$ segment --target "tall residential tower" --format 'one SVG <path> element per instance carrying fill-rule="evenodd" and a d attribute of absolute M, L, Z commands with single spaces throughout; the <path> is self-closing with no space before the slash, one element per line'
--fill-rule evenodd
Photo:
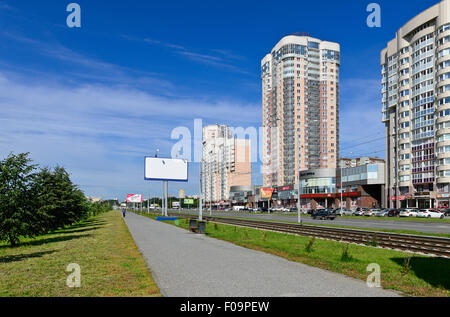
<path fill-rule="evenodd" d="M 251 145 L 249 139 L 237 139 L 233 134 L 232 130 L 227 125 L 218 125 L 203 126 L 203 137 L 202 150 L 203 154 L 202 169 L 202 181 L 205 203 L 214 203 L 225 202 L 229 200 L 231 186 L 251 186 Z"/>
<path fill-rule="evenodd" d="M 450 0 L 444 0 L 416 16 L 397 31 L 396 36 L 381 53 L 382 81 L 382 120 L 385 124 L 386 138 L 386 197 L 390 202 L 390 207 L 417 207 L 421 208 L 436 207 L 442 203 L 448 204 L 450 176 Z"/>
<path fill-rule="evenodd" d="M 267 56 L 263 58 L 261 63 L 263 124 L 264 129 L 263 144 L 263 183 L 265 187 L 279 186 L 297 184 L 300 170 L 304 170 L 324 168 L 335 168 L 338 157 L 339 141 L 339 82 L 340 48 L 339 44 L 316 39 L 305 35 L 290 35 L 281 39 Z"/>

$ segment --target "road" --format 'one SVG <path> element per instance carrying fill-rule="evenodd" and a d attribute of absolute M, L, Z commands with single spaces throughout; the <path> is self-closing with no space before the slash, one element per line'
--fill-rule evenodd
<path fill-rule="evenodd" d="M 377 288 L 368 288 L 365 282 L 321 269 L 289 261 L 279 257 L 261 252 L 240 247 L 233 244 L 201 235 L 197 235 L 180 228 L 132 213 L 128 213 L 125 220 L 136 243 L 164 296 L 179 297 L 261 297 L 351 296 L 353 297 L 398 296 L 397 293 Z"/>
<path fill-rule="evenodd" d="M 308 216 L 304 216 L 302 221 L 306 223 L 328 225 L 336 225 L 359 228 L 376 229 L 405 230 L 410 230 L 425 233 L 433 233 L 450 234 L 450 223 L 418 221 L 408 221 L 380 219 L 364 217 L 360 219 L 339 217 L 334 220 L 315 220 Z M 297 222 L 297 215 L 258 214 L 238 212 L 213 212 L 213 216 L 239 217 L 244 218 L 265 220 Z M 198 214 L 198 211 L 181 211 L 190 214 Z M 204 216 L 209 216 L 209 211 L 204 211 Z"/>

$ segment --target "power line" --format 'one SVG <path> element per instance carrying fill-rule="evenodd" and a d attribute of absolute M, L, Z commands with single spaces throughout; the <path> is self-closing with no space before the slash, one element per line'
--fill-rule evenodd
<path fill-rule="evenodd" d="M 362 145 L 371 143 L 376 141 L 383 140 L 386 138 L 384 137 L 380 137 L 382 138 L 378 138 L 374 139 L 364 142 L 351 146 L 342 148 L 341 150 L 340 148 L 341 151 L 347 149 L 348 149 Z"/>
<path fill-rule="evenodd" d="M 340 142 L 342 143 L 350 143 L 362 140 L 375 136 L 382 134 L 384 135 L 384 132 L 380 132 L 376 133 L 372 135 L 359 138 L 353 140 L 345 141 Z"/>

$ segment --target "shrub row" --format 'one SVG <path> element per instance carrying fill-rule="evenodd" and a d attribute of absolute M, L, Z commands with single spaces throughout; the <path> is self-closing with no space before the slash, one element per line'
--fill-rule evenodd
<path fill-rule="evenodd" d="M 11 154 L 0 162 L 0 240 L 9 242 L 14 248 L 20 241 L 20 237 L 32 238 L 45 233 L 73 224 L 89 217 L 110 210 L 109 205 L 102 203 L 91 203 L 80 189 L 71 181 L 69 173 L 62 167 L 58 166 L 52 169 L 47 167 L 42 168 L 32 162 L 28 152 L 16 155 Z"/>

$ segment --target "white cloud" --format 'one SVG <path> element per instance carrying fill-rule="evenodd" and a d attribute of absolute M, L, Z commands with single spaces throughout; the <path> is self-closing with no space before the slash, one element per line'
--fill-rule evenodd
<path fill-rule="evenodd" d="M 0 72 L 0 157 L 4 157 L 10 152 L 31 152 L 34 159 L 40 164 L 53 166 L 57 164 L 63 165 L 72 173 L 75 182 L 82 185 L 87 194 L 105 196 L 123 195 L 131 190 L 158 189 L 160 184 L 151 185 L 143 181 L 143 157 L 153 153 L 156 148 L 160 148 L 162 154 L 169 155 L 171 147 L 177 142 L 170 139 L 171 130 L 179 126 L 187 126 L 193 132 L 193 119 L 202 118 L 204 123 L 219 122 L 240 124 L 244 127 L 258 123 L 260 119 L 260 104 L 240 104 L 225 100 L 202 100 L 162 97 L 133 88 L 121 86 L 88 85 L 66 86 L 49 82 L 22 80 L 20 76 Z M 197 187 L 195 173 L 193 179 L 185 188 L 195 191 Z"/>

